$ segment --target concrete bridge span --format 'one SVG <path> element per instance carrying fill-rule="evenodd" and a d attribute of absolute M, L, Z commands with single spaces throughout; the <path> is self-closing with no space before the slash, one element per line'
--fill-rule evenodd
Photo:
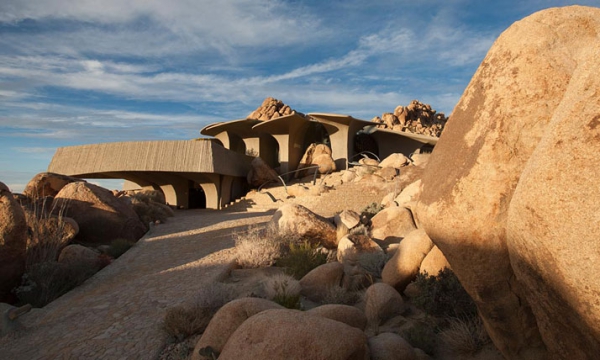
<path fill-rule="evenodd" d="M 250 168 L 250 157 L 227 149 L 217 142 L 210 139 L 198 139 L 181 141 L 155 141 L 121 142 L 83 145 L 58 148 L 49 166 L 47 171 L 82 178 L 109 178 L 129 180 L 145 188 L 162 189 L 168 204 L 182 208 L 199 207 L 218 209 L 244 194 L 247 174 Z"/>

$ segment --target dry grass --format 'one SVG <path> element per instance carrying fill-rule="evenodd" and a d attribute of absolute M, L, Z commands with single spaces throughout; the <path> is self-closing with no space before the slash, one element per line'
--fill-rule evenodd
<path fill-rule="evenodd" d="M 284 274 L 276 274 L 278 275 L 271 276 L 266 279 L 264 286 L 265 293 L 267 298 L 287 308 L 294 309 L 300 309 L 300 295 L 301 287 L 299 282 L 291 276 Z"/>
<path fill-rule="evenodd" d="M 235 248 L 237 264 L 243 268 L 251 268 L 268 267 L 274 265 L 276 260 L 284 254 L 287 241 L 286 239 L 273 230 L 256 227 L 251 227 L 248 231 L 235 234 Z"/>
<path fill-rule="evenodd" d="M 323 304 L 333 304 L 354 305 L 360 301 L 362 297 L 361 292 L 349 291 L 343 287 L 338 285 L 335 285 L 328 288 L 326 293 L 324 297 L 321 302 Z"/>
<path fill-rule="evenodd" d="M 483 348 L 487 344 L 491 342 L 480 318 L 478 317 L 466 320 L 455 318 L 448 320 L 449 324 L 448 328 L 441 331 L 439 335 L 441 340 L 446 346 L 447 350 L 454 354 L 461 355 L 473 355 Z"/>
<path fill-rule="evenodd" d="M 32 211 L 25 211 L 29 230 L 29 234 L 27 242 L 26 257 L 26 269 L 30 269 L 36 264 L 47 262 L 56 261 L 62 248 L 66 245 L 63 240 L 67 231 L 64 216 L 69 203 L 61 202 L 60 208 L 56 208 L 56 203 L 48 205 L 47 201 L 52 201 L 52 198 L 46 197 L 42 199 L 32 199 L 33 206 Z M 48 226 L 51 223 L 57 223 L 52 229 Z"/>
<path fill-rule="evenodd" d="M 191 304 L 172 307 L 167 310 L 163 323 L 164 330 L 177 341 L 181 341 L 190 336 L 201 333 L 205 330 L 213 316 L 224 304 L 234 299 L 235 296 L 233 290 L 225 284 L 219 283 L 212 283 L 207 286 L 199 293 Z"/>

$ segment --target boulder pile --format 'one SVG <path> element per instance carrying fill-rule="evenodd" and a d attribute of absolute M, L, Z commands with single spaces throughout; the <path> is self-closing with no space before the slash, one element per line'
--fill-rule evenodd
<path fill-rule="evenodd" d="M 247 116 L 247 118 L 252 119 L 256 119 L 266 121 L 278 118 L 283 116 L 292 114 L 295 111 L 289 107 L 279 100 L 271 97 L 267 97 L 259 107 Z"/>
<path fill-rule="evenodd" d="M 430 105 L 422 103 L 417 100 L 413 100 L 408 106 L 397 106 L 393 113 L 385 113 L 380 117 L 374 117 L 371 121 L 377 123 L 378 128 L 404 132 L 408 132 L 435 137 L 440 137 L 443 130 L 448 119 L 443 113 L 439 113 L 432 109 Z"/>

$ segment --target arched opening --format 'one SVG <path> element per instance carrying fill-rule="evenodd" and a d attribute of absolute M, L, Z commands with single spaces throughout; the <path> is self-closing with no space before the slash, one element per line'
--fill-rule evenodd
<path fill-rule="evenodd" d="M 200 185 L 190 181 L 190 186 L 188 194 L 188 208 L 193 209 L 206 209 L 206 195 L 204 191 Z"/>
<path fill-rule="evenodd" d="M 246 145 L 242 138 L 235 134 L 231 133 L 229 134 L 230 146 L 230 150 L 242 154 L 246 154 Z"/>
<path fill-rule="evenodd" d="M 329 133 L 326 128 L 323 124 L 315 121 L 311 121 L 306 129 L 304 138 L 303 143 L 303 154 L 309 146 L 314 143 L 320 144 L 324 144 L 331 148 L 331 142 L 330 138 Z"/>
<path fill-rule="evenodd" d="M 358 161 L 363 156 L 358 156 L 358 154 L 364 153 L 364 155 L 372 158 L 376 158 L 370 153 L 372 153 L 379 157 L 379 147 L 377 141 L 369 134 L 363 131 L 359 131 L 354 138 L 354 145 L 353 147 L 354 153 L 351 161 Z"/>
<path fill-rule="evenodd" d="M 272 136 L 268 135 L 263 135 L 260 139 L 260 156 L 270 167 L 275 168 L 280 167 L 279 148 L 279 144 L 276 139 Z"/>

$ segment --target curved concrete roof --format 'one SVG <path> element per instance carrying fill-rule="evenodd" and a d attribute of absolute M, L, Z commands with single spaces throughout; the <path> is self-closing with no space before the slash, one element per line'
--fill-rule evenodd
<path fill-rule="evenodd" d="M 269 120 L 262 121 L 251 128 L 258 131 L 267 132 L 273 134 L 287 134 L 289 131 L 289 125 L 293 122 L 298 121 L 302 121 L 304 122 L 308 120 L 294 111 L 292 114 Z"/>
<path fill-rule="evenodd" d="M 350 125 L 351 122 L 356 122 L 362 125 L 366 126 L 370 126 L 374 125 L 372 122 L 360 119 L 357 119 L 349 115 L 340 114 L 320 113 L 309 113 L 308 115 L 315 118 L 329 121 L 346 125 Z"/>
<path fill-rule="evenodd" d="M 83 145 L 58 148 L 49 166 L 48 171 L 72 176 L 91 177 L 104 173 L 119 172 L 183 172 L 206 173 L 245 177 L 249 170 L 249 162 L 245 156 L 226 149 L 210 139 L 197 139 L 199 140 L 121 142 Z"/>
<path fill-rule="evenodd" d="M 396 135 L 406 137 L 418 141 L 422 143 L 431 145 L 435 146 L 439 138 L 409 132 L 397 131 L 386 129 L 375 128 L 368 133 L 374 134 L 378 133 Z M 376 126 L 376 123 L 371 125 Z"/>
<path fill-rule="evenodd" d="M 254 135 L 252 128 L 255 124 L 263 122 L 261 120 L 251 119 L 241 119 L 225 122 L 221 122 L 207 125 L 202 129 L 200 131 L 201 134 L 209 136 L 215 136 L 220 133 L 224 131 L 231 131 L 243 137 L 250 137 Z"/>

